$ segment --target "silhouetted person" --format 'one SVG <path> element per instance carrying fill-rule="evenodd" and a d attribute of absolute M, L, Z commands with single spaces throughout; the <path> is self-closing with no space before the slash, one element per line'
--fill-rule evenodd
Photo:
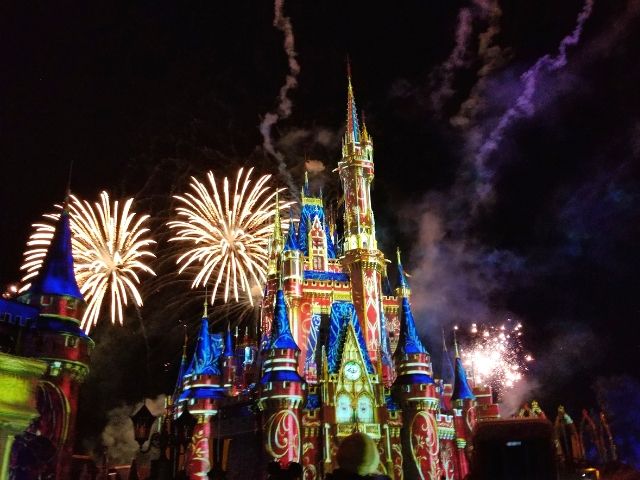
<path fill-rule="evenodd" d="M 327 480 L 358 480 L 363 479 L 390 480 L 388 476 L 377 473 L 380 461 L 376 444 L 368 435 L 358 432 L 346 437 L 341 443 L 338 449 L 337 456 L 337 461 L 339 468 L 327 476 Z"/>
<path fill-rule="evenodd" d="M 287 467 L 283 469 L 278 462 L 274 461 L 268 464 L 268 480 L 300 480 L 302 477 L 302 468 L 300 464 L 296 462 L 291 462 Z"/>

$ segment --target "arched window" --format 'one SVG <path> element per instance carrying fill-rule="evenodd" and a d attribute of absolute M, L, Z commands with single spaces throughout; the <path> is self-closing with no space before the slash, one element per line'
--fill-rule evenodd
<path fill-rule="evenodd" d="M 338 395 L 336 403 L 336 421 L 339 423 L 347 423 L 353 421 L 353 409 L 351 403 L 351 399 L 349 395 L 344 393 Z"/>
<path fill-rule="evenodd" d="M 373 423 L 374 419 L 373 408 L 373 403 L 371 398 L 367 395 L 362 395 L 358 397 L 357 413 L 358 421 L 364 423 Z"/>

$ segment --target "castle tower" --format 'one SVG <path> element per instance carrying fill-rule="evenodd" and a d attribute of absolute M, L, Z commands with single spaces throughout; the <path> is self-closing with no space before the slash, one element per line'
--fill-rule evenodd
<path fill-rule="evenodd" d="M 237 366 L 234 352 L 232 334 L 228 323 L 224 339 L 223 366 L 224 387 L 230 388 L 234 386 Z"/>
<path fill-rule="evenodd" d="M 71 243 L 72 238 L 69 213 L 65 205 L 56 226 L 55 232 L 41 269 L 31 286 L 18 300 L 40 310 L 34 328 L 25 333 L 22 346 L 22 353 L 27 356 L 38 358 L 47 362 L 48 370 L 38 386 L 37 403 L 40 417 L 31 428 L 50 443 L 56 453 L 44 469 L 47 474 L 59 479 L 69 478 L 78 403 L 79 389 L 89 371 L 90 355 L 94 342 L 79 328 L 86 304 L 76 282 Z"/>
<path fill-rule="evenodd" d="M 262 414 L 263 436 L 264 448 L 270 461 L 277 461 L 283 467 L 287 467 L 290 462 L 300 462 L 302 430 L 300 420 L 300 409 L 304 395 L 305 383 L 297 372 L 298 358 L 300 351 L 291 333 L 283 289 L 277 289 L 271 335 L 263 365 L 263 375 L 260 382 L 260 395 L 258 404 Z"/>
<path fill-rule="evenodd" d="M 279 277 L 282 267 L 282 252 L 284 245 L 284 237 L 283 237 L 278 195 L 276 192 L 274 218 L 272 235 L 269 245 L 267 269 L 267 276 L 261 311 L 261 327 L 262 337 L 260 341 L 260 350 L 266 349 L 268 342 L 268 335 L 272 328 L 273 310 L 275 297 L 275 293 L 278 287 Z"/>
<path fill-rule="evenodd" d="M 289 314 L 291 325 L 292 334 L 297 345 L 303 344 L 302 331 L 300 317 L 300 302 L 302 298 L 303 268 L 301 254 L 298 244 L 296 228 L 290 211 L 290 218 L 286 241 L 283 248 L 282 255 L 282 266 L 283 290 L 289 309 Z"/>
<path fill-rule="evenodd" d="M 373 151 L 373 144 L 364 124 L 362 132 L 359 126 L 350 73 L 348 77 L 347 124 L 342 147 L 342 158 L 337 165 L 344 192 L 344 252 L 343 265 L 348 273 L 351 281 L 352 297 L 365 338 L 367 349 L 371 360 L 377 363 L 380 347 L 380 319 L 381 277 L 385 269 L 384 256 L 378 249 L 375 231 L 375 225 L 370 192 L 374 176 Z"/>
<path fill-rule="evenodd" d="M 457 341 L 454 336 L 455 355 L 454 370 L 454 379 L 453 392 L 451 398 L 453 406 L 456 443 L 457 472 L 459 473 L 459 478 L 464 478 L 469 472 L 469 465 L 467 456 L 465 450 L 476 422 L 475 409 L 475 397 L 469 385 L 459 352 Z"/>
<path fill-rule="evenodd" d="M 226 395 L 221 384 L 222 373 L 219 365 L 220 359 L 223 353 L 222 340 L 219 335 L 214 338 L 209 332 L 209 327 L 207 311 L 205 303 L 205 309 L 191 362 L 184 375 L 182 391 L 178 399 L 174 416 L 178 418 L 185 409 L 197 419 L 192 438 L 187 452 L 186 465 L 189 480 L 195 480 L 205 478 L 211 469 L 211 449 L 212 425 L 211 418 L 218 413 L 220 400 Z"/>
<path fill-rule="evenodd" d="M 399 249 L 398 251 L 399 286 L 397 290 L 400 307 L 400 332 L 398 344 L 395 354 L 395 362 L 398 374 L 393 386 L 394 393 L 400 404 L 403 414 L 403 449 L 411 454 L 404 457 L 404 471 L 407 478 L 420 478 L 438 480 L 440 468 L 438 452 L 438 429 L 436 418 L 439 403 L 432 374 L 430 355 L 418 336 L 409 300 L 410 289 L 402 267 Z"/>

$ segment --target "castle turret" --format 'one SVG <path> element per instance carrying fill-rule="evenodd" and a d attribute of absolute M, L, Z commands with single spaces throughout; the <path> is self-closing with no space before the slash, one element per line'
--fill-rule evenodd
<path fill-rule="evenodd" d="M 295 225 L 290 211 L 290 218 L 286 241 L 282 253 L 282 272 L 283 290 L 289 309 L 292 333 L 297 345 L 302 343 L 302 333 L 300 327 L 300 301 L 302 297 L 303 271 L 303 266 L 302 253 L 299 247 Z"/>
<path fill-rule="evenodd" d="M 302 433 L 300 421 L 300 410 L 305 388 L 303 380 L 297 372 L 299 349 L 291 333 L 283 289 L 278 289 L 276 293 L 272 330 L 263 365 L 263 375 L 260 382 L 259 408 L 263 411 L 263 430 L 265 451 L 271 461 L 277 461 L 284 468 L 291 462 L 301 462 L 301 441 Z"/>
<path fill-rule="evenodd" d="M 188 410 L 197 420 L 193 433 L 192 440 L 187 452 L 186 469 L 190 480 L 196 480 L 206 477 L 211 468 L 211 449 L 210 440 L 213 434 L 211 418 L 218 413 L 220 400 L 226 395 L 221 383 L 222 373 L 220 367 L 220 359 L 223 354 L 222 340 L 219 335 L 214 337 L 209 332 L 207 309 L 205 304 L 204 313 L 191 362 L 185 373 L 182 392 L 178 399 L 175 416 L 179 417 L 184 410 Z"/>
<path fill-rule="evenodd" d="M 82 330 L 80 324 L 86 304 L 75 277 L 72 250 L 72 237 L 69 213 L 66 204 L 56 224 L 55 232 L 39 273 L 29 288 L 18 300 L 39 309 L 39 314 L 34 327 L 23 337 L 22 354 L 44 360 L 48 365 L 47 374 L 39 386 L 38 401 L 39 418 L 35 427 L 52 446 L 56 454 L 55 460 L 49 463 L 51 469 L 44 474 L 53 474 L 57 478 L 68 478 L 73 446 L 79 389 L 89 370 L 90 354 L 94 344 Z"/>
<path fill-rule="evenodd" d="M 276 192 L 274 208 L 275 208 L 273 226 L 273 232 L 269 243 L 266 284 L 262 301 L 261 316 L 261 326 L 262 338 L 260 342 L 260 349 L 263 350 L 267 347 L 269 333 L 272 327 L 273 311 L 274 300 L 276 291 L 279 287 L 278 279 L 282 270 L 282 251 L 284 247 L 284 241 L 280 213 L 279 195 Z"/>
<path fill-rule="evenodd" d="M 466 448 L 476 423 L 475 410 L 475 397 L 469 385 L 459 351 L 457 340 L 454 334 L 455 359 L 454 366 L 454 379 L 453 392 L 451 398 L 454 414 L 454 424 L 456 439 L 456 456 L 457 470 L 463 479 L 469 473 L 469 465 L 466 453 Z"/>
<path fill-rule="evenodd" d="M 344 249 L 343 265 L 351 280 L 352 297 L 365 338 L 368 354 L 374 363 L 378 362 L 378 353 L 380 349 L 380 317 L 381 277 L 385 269 L 384 255 L 378 250 L 375 232 L 375 224 L 370 191 L 374 176 L 373 147 L 369 134 L 362 135 L 359 125 L 350 74 L 349 72 L 347 95 L 347 124 L 342 147 L 342 158 L 337 165 L 344 192 Z"/>
<path fill-rule="evenodd" d="M 233 386 L 235 382 L 236 370 L 236 360 L 233 345 L 233 340 L 230 327 L 228 323 L 224 339 L 223 366 L 223 370 L 224 386 L 229 388 Z"/>
<path fill-rule="evenodd" d="M 395 362 L 398 374 L 393 386 L 394 394 L 403 411 L 403 445 L 413 453 L 411 457 L 405 456 L 404 471 L 407 478 L 438 478 L 439 460 L 437 449 L 435 451 L 429 446 L 438 439 L 436 416 L 439 404 L 434 382 L 432 378 L 432 368 L 429 354 L 418 336 L 408 296 L 410 291 L 401 263 L 400 254 L 398 249 L 398 269 L 400 277 L 398 291 L 403 295 L 399 297 L 400 309 L 400 334 L 395 356 Z"/>

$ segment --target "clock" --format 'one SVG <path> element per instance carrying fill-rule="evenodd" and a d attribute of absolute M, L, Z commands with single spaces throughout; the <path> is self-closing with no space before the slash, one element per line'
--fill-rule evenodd
<path fill-rule="evenodd" d="M 345 363 L 344 370 L 344 375 L 346 379 L 352 381 L 356 381 L 360 377 L 361 373 L 361 369 L 359 364 L 350 360 L 349 362 Z"/>

